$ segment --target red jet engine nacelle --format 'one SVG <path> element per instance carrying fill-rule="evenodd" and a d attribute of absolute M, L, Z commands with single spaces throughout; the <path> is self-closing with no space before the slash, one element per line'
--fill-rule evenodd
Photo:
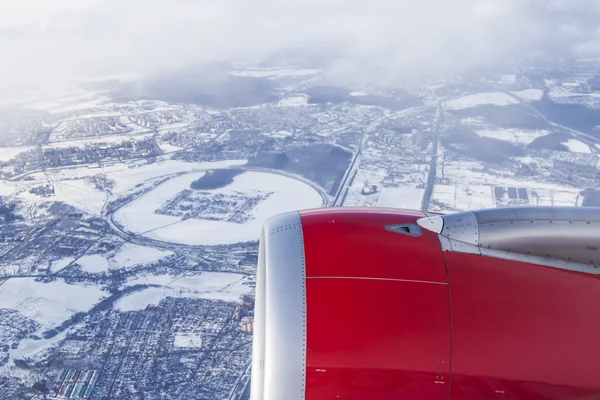
<path fill-rule="evenodd" d="M 257 277 L 251 393 L 251 400 L 483 400 L 535 400 L 600 399 L 600 208 L 542 207 L 485 210 L 444 215 L 433 215 L 409 210 L 344 208 L 292 212 L 271 218 L 264 224 L 260 245 Z"/>

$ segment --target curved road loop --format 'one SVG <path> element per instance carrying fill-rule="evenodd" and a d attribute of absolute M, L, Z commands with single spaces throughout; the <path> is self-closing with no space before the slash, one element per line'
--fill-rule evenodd
<path fill-rule="evenodd" d="M 105 202 L 104 206 L 101 213 L 101 217 L 118 236 L 127 241 L 144 246 L 149 246 L 172 250 L 180 250 L 199 249 L 207 247 L 206 245 L 191 245 L 168 242 L 150 238 L 141 234 L 130 232 L 114 221 L 113 216 L 119 210 L 160 185 L 173 178 L 187 174 L 207 171 L 217 169 L 229 169 L 258 172 L 268 173 L 280 175 L 300 181 L 310 186 L 319 193 L 322 199 L 322 207 L 327 207 L 330 202 L 330 197 L 322 187 L 307 179 L 297 175 L 288 172 L 264 168 L 240 166 L 225 168 L 210 168 L 194 169 L 189 171 L 176 173 L 165 176 L 162 180 L 147 189 L 142 191 L 115 209 L 108 211 L 109 202 Z"/>

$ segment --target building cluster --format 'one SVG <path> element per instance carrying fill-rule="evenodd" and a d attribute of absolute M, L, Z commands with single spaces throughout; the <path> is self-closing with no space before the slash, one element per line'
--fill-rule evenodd
<path fill-rule="evenodd" d="M 9 224 L 0 224 L 0 249 L 4 248 L 0 261 L 0 276 L 5 276 L 29 274 L 42 274 L 56 272 L 52 270 L 52 260 L 68 257 L 78 257 L 107 234 L 107 228 L 101 219 L 84 219 L 82 214 L 75 209 L 62 203 L 56 203 L 49 211 L 49 216 L 41 221 L 35 221 L 40 225 L 33 225 L 27 221 L 19 221 Z"/>
<path fill-rule="evenodd" d="M 78 118 L 74 119 L 70 118 L 57 125 L 52 131 L 49 137 L 50 140 L 55 141 L 101 136 L 116 134 L 130 133 L 134 130 L 122 122 L 118 116 L 109 116 L 107 117 L 83 118 Z"/>
<path fill-rule="evenodd" d="M 155 212 L 158 214 L 168 215 L 188 219 L 192 218 L 208 220 L 223 221 L 242 224 L 252 219 L 251 211 L 261 202 L 273 193 L 266 193 L 255 191 L 251 194 L 235 193 L 214 193 L 192 190 L 184 190 L 178 194 Z"/>
<path fill-rule="evenodd" d="M 116 163 L 124 161 L 129 159 L 151 157 L 161 154 L 161 151 L 152 138 L 137 140 L 124 140 L 120 142 L 110 143 L 103 143 L 88 145 L 81 148 L 76 146 L 70 147 L 66 147 L 42 149 L 42 162 L 44 167 L 48 168 L 78 165 Z"/>
<path fill-rule="evenodd" d="M 252 333 L 254 330 L 254 313 L 255 295 L 244 295 L 240 300 L 239 304 L 234 314 L 234 319 L 240 322 L 242 332 L 248 333 Z"/>
<path fill-rule="evenodd" d="M 0 162 L 0 178 L 6 179 L 13 178 L 31 172 L 47 169 L 82 165 L 95 166 L 118 163 L 133 159 L 154 157 L 163 153 L 152 138 L 124 138 L 120 142 L 95 142 L 81 146 L 75 143 L 65 143 L 60 146 L 42 146 L 19 154 L 14 158 L 8 161 Z"/>
<path fill-rule="evenodd" d="M 91 395 L 98 377 L 98 372 L 94 370 L 83 370 L 65 369 L 58 374 L 54 383 L 51 388 L 51 392 L 56 399 L 88 399 Z"/>
<path fill-rule="evenodd" d="M 227 398 L 235 391 L 243 391 L 243 377 L 247 376 L 250 360 L 252 338 L 240 330 L 239 323 L 234 317 L 237 309 L 244 309 L 247 314 L 253 301 L 251 297 L 244 297 L 239 304 L 217 300 L 176 298 L 167 298 L 155 305 L 150 305 L 140 310 L 123 312 L 110 308 L 91 313 L 53 349 L 48 356 L 41 359 L 28 359 L 29 368 L 42 368 L 50 378 L 48 385 L 50 398 L 63 399 L 99 399 L 117 397 L 142 397 L 148 399 L 167 399 L 195 398 L 201 394 L 201 398 Z M 86 358 L 81 360 L 82 353 Z"/>
<path fill-rule="evenodd" d="M 267 104 L 253 109 L 234 109 L 208 115 L 196 122 L 191 131 L 172 132 L 163 137 L 176 146 L 189 149 L 183 158 L 193 160 L 219 158 L 234 159 L 242 157 L 251 158 L 262 152 L 278 153 L 292 150 L 316 143 L 327 143 L 334 144 L 347 148 L 355 148 L 362 131 L 375 119 L 384 115 L 383 110 L 378 108 L 344 104 L 327 106 L 307 105 L 299 107 L 280 107 Z M 207 148 L 207 141 L 214 142 Z"/>

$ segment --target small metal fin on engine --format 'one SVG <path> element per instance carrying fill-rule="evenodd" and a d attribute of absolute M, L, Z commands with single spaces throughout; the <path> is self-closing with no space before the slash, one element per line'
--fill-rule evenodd
<path fill-rule="evenodd" d="M 442 231 L 444 224 L 444 219 L 440 216 L 433 216 L 431 217 L 425 217 L 421 218 L 416 221 L 418 225 L 424 229 L 440 234 Z"/>

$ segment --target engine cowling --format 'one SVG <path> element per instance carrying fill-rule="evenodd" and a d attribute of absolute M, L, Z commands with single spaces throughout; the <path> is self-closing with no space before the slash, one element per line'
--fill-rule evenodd
<path fill-rule="evenodd" d="M 427 216 L 421 212 L 391 209 L 342 209 L 293 212 L 273 217 L 264 224 L 260 245 L 257 278 L 251 396 L 252 400 L 391 399 L 566 399 L 600 394 L 600 372 L 592 366 L 599 357 L 600 324 L 598 318 L 585 318 L 585 314 L 600 315 L 600 288 L 598 276 L 471 254 L 444 252 L 437 233 L 420 227 L 416 220 Z M 561 307 L 553 311 L 545 309 L 540 297 L 559 296 Z M 549 329 L 548 340 L 530 336 Z M 511 353 L 511 347 L 527 353 L 525 359 Z M 569 327 L 560 326 L 561 321 L 568 321 Z M 557 286 L 559 281 L 568 282 L 567 286 Z"/>

